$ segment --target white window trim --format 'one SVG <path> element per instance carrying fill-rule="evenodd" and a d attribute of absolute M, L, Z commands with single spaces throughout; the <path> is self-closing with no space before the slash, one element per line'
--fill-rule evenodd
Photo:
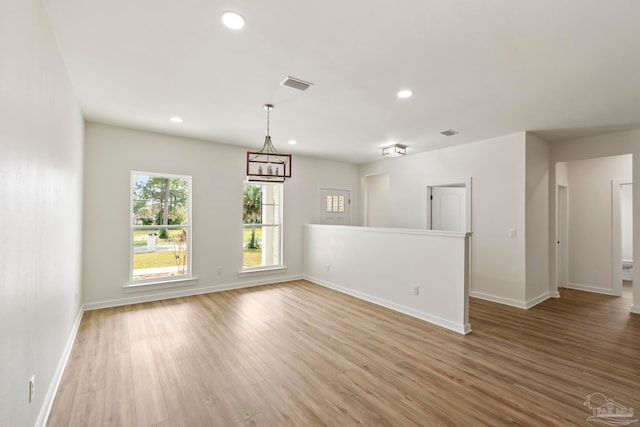
<path fill-rule="evenodd" d="M 286 266 L 266 266 L 264 267 L 249 267 L 245 268 L 237 273 L 239 277 L 248 276 L 254 276 L 268 274 L 274 274 L 288 271 Z"/>
<path fill-rule="evenodd" d="M 129 293 L 162 289 L 184 287 L 195 285 L 198 279 L 195 275 L 190 277 L 172 278 L 167 278 L 170 280 L 162 280 L 158 279 L 154 281 L 137 281 L 133 283 L 126 284 L 122 286 L 125 293 Z"/>
<path fill-rule="evenodd" d="M 129 211 L 129 281 L 121 287 L 127 292 L 132 292 L 146 290 L 169 288 L 179 286 L 187 286 L 194 283 L 182 283 L 185 282 L 193 282 L 199 278 L 192 275 L 192 212 L 193 208 L 192 201 L 192 177 L 188 175 L 173 174 L 141 171 L 131 171 L 130 177 L 129 200 L 130 204 Z M 145 229 L 143 228 L 155 229 L 166 226 L 135 226 L 133 223 L 133 206 L 134 176 L 143 175 L 157 177 L 186 179 L 188 184 L 188 192 L 187 201 L 188 205 L 187 214 L 187 274 L 178 276 L 171 276 L 163 278 L 155 278 L 140 280 L 133 280 L 133 243 L 135 229 Z M 165 228 L 185 228 L 185 225 L 170 225 Z"/>
<path fill-rule="evenodd" d="M 279 217 L 278 219 L 279 223 L 275 225 L 279 228 L 279 264 L 275 264 L 263 266 L 247 267 L 242 266 L 240 271 L 238 273 L 239 276 L 263 273 L 269 273 L 285 271 L 287 268 L 284 263 L 284 250 L 283 246 L 284 238 L 284 225 L 283 221 L 284 211 L 284 185 L 279 183 L 269 183 L 245 181 L 243 187 L 248 184 L 255 185 L 260 185 L 278 186 L 280 189 L 279 195 L 280 199 L 279 208 Z M 244 228 L 248 225 L 243 222 L 242 228 L 244 234 Z M 274 224 L 269 224 L 265 226 L 274 226 Z M 266 225 L 260 224 L 260 228 Z"/>

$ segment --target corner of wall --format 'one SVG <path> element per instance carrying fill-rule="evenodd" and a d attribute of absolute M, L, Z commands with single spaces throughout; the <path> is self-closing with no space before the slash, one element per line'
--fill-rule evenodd
<path fill-rule="evenodd" d="M 549 284 L 549 173 L 550 151 L 548 142 L 527 131 L 526 135 L 525 160 L 525 245 L 526 259 L 525 274 L 526 278 L 525 287 L 525 300 L 537 299 L 539 295 L 545 295 L 550 291 Z"/>

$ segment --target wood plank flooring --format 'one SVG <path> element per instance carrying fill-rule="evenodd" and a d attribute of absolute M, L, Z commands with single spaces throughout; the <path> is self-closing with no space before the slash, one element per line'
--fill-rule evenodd
<path fill-rule="evenodd" d="M 629 314 L 629 287 L 620 298 L 562 289 L 561 298 L 549 300 L 527 311 L 475 299 L 470 302 L 471 335 L 463 336 L 389 310 L 304 281 L 294 282 L 86 312 L 49 418 L 48 426 L 357 426 L 543 426 L 594 425 L 586 420 L 593 412 L 582 404 L 590 393 L 600 392 L 626 407 L 640 408 L 640 316 Z"/>

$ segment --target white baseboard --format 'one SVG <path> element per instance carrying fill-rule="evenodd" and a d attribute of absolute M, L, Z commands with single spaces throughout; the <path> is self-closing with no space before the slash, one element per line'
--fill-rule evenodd
<path fill-rule="evenodd" d="M 546 292 L 536 297 L 531 299 L 526 302 L 525 307 L 527 309 L 531 308 L 554 296 L 551 292 Z"/>
<path fill-rule="evenodd" d="M 636 314 L 640 314 L 640 306 L 636 305 L 631 305 L 630 310 L 630 312 Z"/>
<path fill-rule="evenodd" d="M 82 317 L 85 311 L 126 305 L 144 302 L 149 302 L 172 298 L 188 296 L 265 285 L 303 279 L 302 275 L 291 276 L 274 278 L 272 277 L 268 280 L 263 278 L 250 281 L 245 281 L 238 283 L 177 291 L 158 293 L 135 297 L 90 303 L 85 304 L 81 307 L 57 368 L 56 372 L 50 386 L 41 409 L 36 423 L 36 427 L 44 427 L 47 421 L 65 369 L 78 332 Z"/>
<path fill-rule="evenodd" d="M 292 275 L 290 276 L 282 276 L 278 277 L 272 276 L 264 277 L 257 279 L 244 281 L 235 283 L 193 288 L 189 288 L 164 292 L 155 292 L 148 294 L 131 297 L 87 303 L 83 306 L 85 310 L 91 310 L 121 306 L 139 303 L 156 301 L 174 298 L 191 296 L 222 291 L 252 287 L 303 279 L 303 275 Z"/>
<path fill-rule="evenodd" d="M 475 291 L 471 291 L 470 294 L 471 297 L 502 304 L 514 307 L 523 309 L 527 309 L 527 302 L 497 296 L 489 294 L 485 294 L 480 292 Z"/>
<path fill-rule="evenodd" d="M 616 296 L 616 295 L 613 289 L 602 288 L 585 285 L 578 284 L 574 283 L 568 283 L 567 288 L 572 289 L 585 291 L 602 294 L 614 296 Z"/>
<path fill-rule="evenodd" d="M 461 334 L 467 334 L 471 332 L 471 326 L 469 323 L 465 324 L 460 324 L 417 310 L 377 297 L 357 291 L 317 278 L 305 275 L 304 279 L 314 283 L 337 291 L 390 309 L 422 320 Z"/>
<path fill-rule="evenodd" d="M 48 420 L 53 403 L 69 358 L 76 338 L 84 311 L 84 307 L 81 307 L 78 313 L 70 335 L 68 339 L 58 364 L 57 368 L 46 395 L 37 420 L 35 425 L 38 427 L 44 427 Z"/>

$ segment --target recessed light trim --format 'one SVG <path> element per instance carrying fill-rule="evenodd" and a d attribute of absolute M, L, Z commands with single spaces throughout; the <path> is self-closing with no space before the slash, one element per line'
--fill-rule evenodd
<path fill-rule="evenodd" d="M 297 141 L 292 139 L 288 141 L 288 144 L 292 145 L 296 145 L 297 143 Z"/>
<path fill-rule="evenodd" d="M 170 121 L 174 123 L 183 123 L 184 120 L 182 118 L 175 116 L 174 116 L 170 118 Z"/>
<path fill-rule="evenodd" d="M 413 91 L 409 89 L 404 89 L 397 92 L 397 97 L 401 99 L 405 99 L 409 98 L 413 96 Z"/>
<path fill-rule="evenodd" d="M 234 30 L 239 30 L 245 27 L 246 22 L 244 18 L 239 14 L 235 12 L 230 11 L 226 11 L 221 14 L 221 19 L 224 25 L 228 28 Z"/>
<path fill-rule="evenodd" d="M 457 134 L 460 133 L 456 131 L 451 129 L 446 129 L 448 130 L 441 131 L 440 133 L 445 136 L 452 136 Z"/>

